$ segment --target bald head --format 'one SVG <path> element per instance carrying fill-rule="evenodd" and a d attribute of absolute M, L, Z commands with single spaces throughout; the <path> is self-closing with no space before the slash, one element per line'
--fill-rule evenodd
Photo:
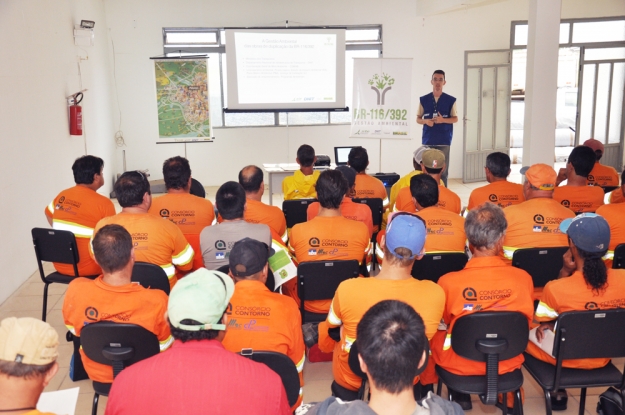
<path fill-rule="evenodd" d="M 257 195 L 262 196 L 264 189 L 263 180 L 264 178 L 262 169 L 254 165 L 250 165 L 243 168 L 239 173 L 238 180 L 241 185 L 245 191 L 247 197 L 252 198 Z"/>

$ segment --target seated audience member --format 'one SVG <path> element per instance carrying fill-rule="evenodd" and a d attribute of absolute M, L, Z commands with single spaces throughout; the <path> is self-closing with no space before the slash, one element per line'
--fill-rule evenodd
<path fill-rule="evenodd" d="M 347 181 L 341 172 L 336 170 L 326 170 L 321 173 L 317 182 L 317 190 L 320 207 L 318 215 L 307 222 L 296 224 L 292 229 L 289 241 L 289 249 L 299 263 L 306 261 L 348 260 L 366 261 L 370 251 L 370 239 L 367 227 L 362 223 L 343 217 L 340 211 L 340 206 L 348 188 Z M 306 301 L 306 309 L 311 312 L 318 313 L 327 313 L 330 307 L 331 300 Z M 297 303 L 300 304 L 296 292 L 291 292 Z"/>
<path fill-rule="evenodd" d="M 574 148 L 570 154 L 565 168 L 560 169 L 557 182 L 558 187 L 554 188 L 553 199 L 570 209 L 576 214 L 584 212 L 595 212 L 598 207 L 604 204 L 604 191 L 598 186 L 588 186 L 588 176 L 595 165 L 596 157 L 594 151 L 589 147 L 583 146 L 579 146 Z M 567 184 L 563 186 L 558 186 L 563 180 L 567 180 Z"/>
<path fill-rule="evenodd" d="M 364 223 L 368 229 L 370 237 L 373 235 L 372 211 L 366 204 L 354 203 L 352 199 L 355 193 L 355 185 L 356 173 L 354 169 L 348 166 L 340 166 L 335 169 L 341 172 L 347 181 L 348 185 L 348 189 L 341 203 L 340 208 L 341 215 L 347 218 Z M 319 202 L 312 202 L 307 209 L 307 220 L 310 220 L 318 215 L 320 206 Z"/>
<path fill-rule="evenodd" d="M 78 269 L 79 276 L 88 276 L 97 275 L 102 272 L 100 268 L 91 257 L 89 251 L 89 241 L 93 234 L 94 228 L 100 219 L 115 215 L 115 209 L 111 200 L 97 193 L 98 189 L 104 185 L 103 167 L 104 163 L 102 159 L 94 156 L 87 155 L 76 159 L 72 167 L 74 179 L 76 185 L 59 193 L 45 209 L 45 214 L 50 224 L 54 229 L 71 231 L 75 235 L 79 258 Z M 55 269 L 60 273 L 73 276 L 74 270 L 71 264 L 54 263 Z"/>
<path fill-rule="evenodd" d="M 533 315 L 533 284 L 530 275 L 521 269 L 507 266 L 499 257 L 499 253 L 502 248 L 507 226 L 504 210 L 493 204 L 486 203 L 469 212 L 465 224 L 465 229 L 471 251 L 473 255 L 463 270 L 446 274 L 439 279 L 438 283 L 445 293 L 446 302 L 443 320 L 448 329 L 438 331 L 431 342 L 434 362 L 446 370 L 459 375 L 485 375 L 485 362 L 471 361 L 456 354 L 451 348 L 451 339 L 455 322 L 459 318 L 477 311 L 518 311 L 527 316 L 529 326 Z M 520 368 L 524 357 L 520 355 L 511 359 L 499 362 L 499 373 L 504 374 Z M 469 395 L 454 393 L 454 398 L 465 410 L 472 409 Z M 483 291 L 494 292 L 506 292 L 510 295 L 484 295 Z"/>
<path fill-rule="evenodd" d="M 588 184 L 603 187 L 615 187 L 619 186 L 619 176 L 617 172 L 613 167 L 604 165 L 600 163 L 604 150 L 604 145 L 598 140 L 592 138 L 585 141 L 583 145 L 591 148 L 595 152 L 596 160 L 593 168 L 588 177 Z"/>
<path fill-rule="evenodd" d="M 151 263 L 162 267 L 169 279 L 171 288 L 182 274 L 193 267 L 194 250 L 185 238 L 181 230 L 174 224 L 157 216 L 148 213 L 152 202 L 149 182 L 142 172 L 136 171 L 123 173 L 115 184 L 114 189 L 119 203 L 122 207 L 122 211 L 117 215 L 100 220 L 96 226 L 95 232 L 109 224 L 117 224 L 123 226 L 132 236 L 135 249 L 135 260 Z"/>
<path fill-rule="evenodd" d="M 518 204 L 524 201 L 523 186 L 519 184 L 506 181 L 511 171 L 510 167 L 511 161 L 507 154 L 500 152 L 495 152 L 487 155 L 485 168 L 486 178 L 489 184 L 475 189 L 471 193 L 467 207 L 467 211 L 475 208 L 485 202 L 490 202 L 496 204 L 502 208 Z"/>
<path fill-rule="evenodd" d="M 546 330 L 553 330 L 558 316 L 562 313 L 568 311 L 593 309 L 598 310 L 625 307 L 625 270 L 607 269 L 602 259 L 608 249 L 610 238 L 610 229 L 608 223 L 600 216 L 590 213 L 586 213 L 564 221 L 560 225 L 561 232 L 568 234 L 570 251 L 563 256 L 563 268 L 560 274 L 567 277 L 551 281 L 545 285 L 542 298 L 536 310 L 534 319 L 541 323 L 536 333 L 537 341 L 542 342 Z M 596 358 L 563 360 L 563 367 L 582 369 L 590 369 L 602 367 L 609 363 L 609 359 Z M 539 359 L 554 365 L 556 360 L 530 341 L 526 352 Z M 552 405 L 561 410 L 566 409 L 566 391 L 560 390 L 552 395 Z"/>
<path fill-rule="evenodd" d="M 178 226 L 193 249 L 195 253 L 200 252 L 199 235 L 204 228 L 214 223 L 215 215 L 213 204 L 209 200 L 190 194 L 192 179 L 190 165 L 186 158 L 176 156 L 165 161 L 163 165 L 163 173 L 167 194 L 152 199 L 152 203 L 149 209 L 149 213 L 168 219 Z M 201 267 L 201 255 L 194 255 L 194 269 Z"/>
<path fill-rule="evenodd" d="M 163 291 L 156 289 L 147 289 L 138 284 L 131 282 L 132 270 L 135 262 L 136 250 L 133 246 L 133 241 L 128 231 L 119 225 L 112 224 L 103 227 L 97 231 L 93 240 L 93 249 L 96 262 L 101 266 L 104 273 L 94 280 L 79 278 L 69 284 L 63 304 L 63 315 L 66 326 L 73 335 L 80 337 L 82 328 L 88 324 L 104 320 L 120 323 L 136 324 L 154 333 L 159 340 L 161 351 L 167 349 L 173 342 L 165 316 L 167 296 Z M 113 367 L 91 361 L 80 348 L 80 354 L 89 378 L 98 382 L 109 383 L 113 382 Z"/>
<path fill-rule="evenodd" d="M 606 219 L 610 227 L 610 232 L 611 236 L 608 251 L 605 258 L 606 260 L 606 267 L 611 268 L 614 256 L 614 249 L 620 244 L 625 243 L 625 210 L 622 205 L 616 204 L 608 204 L 602 206 L 597 209 L 596 213 Z M 625 195 L 625 169 L 621 175 L 621 187 L 613 191 L 615 191 Z"/>
<path fill-rule="evenodd" d="M 342 282 L 336 292 L 326 321 L 319 325 L 319 346 L 322 351 L 329 352 L 333 350 L 333 370 L 335 383 L 344 388 L 355 392 L 360 386 L 360 378 L 351 372 L 348 363 L 348 357 L 351 345 L 357 338 L 356 333 L 357 326 L 365 312 L 372 306 L 382 300 L 394 299 L 406 302 L 421 315 L 425 323 L 425 331 L 428 339 L 432 338 L 436 332 L 443 312 L 445 301 L 443 290 L 433 282 L 425 280 L 421 281 L 412 277 L 411 272 L 414 261 L 422 258 L 426 237 L 426 229 L 423 219 L 411 214 L 401 213 L 391 217 L 386 234 L 381 243 L 385 256 L 384 266 L 378 275 L 368 278 L 356 278 Z M 341 335 L 339 343 L 331 340 L 328 335 L 328 328 L 341 327 Z"/>
<path fill-rule="evenodd" d="M 426 347 L 427 341 L 423 319 L 419 315 L 410 305 L 397 300 L 386 300 L 377 303 L 366 311 L 357 326 L 358 354 L 361 370 L 366 373 L 370 387 L 370 399 L 368 404 L 360 400 L 344 402 L 334 397 L 330 397 L 312 409 L 308 414 L 315 415 L 337 414 L 396 415 L 437 414 L 454 415 L 463 413 L 459 406 L 430 392 L 425 400 L 417 403 L 414 398 L 412 385 L 414 379 L 422 369 L 426 359 Z"/>
<path fill-rule="evenodd" d="M 380 198 L 383 202 L 383 208 L 385 211 L 388 206 L 389 202 L 386 189 L 381 181 L 375 177 L 368 175 L 366 172 L 369 162 L 368 154 L 366 148 L 362 147 L 355 147 L 350 150 L 348 157 L 348 165 L 354 169 L 357 174 L 355 180 L 355 198 Z"/>
<path fill-rule="evenodd" d="M 508 207 L 504 211 L 508 225 L 504 241 L 503 256 L 510 264 L 514 253 L 518 248 L 535 248 L 567 246 L 567 236 L 559 231 L 558 226 L 562 220 L 574 217 L 574 213 L 554 200 L 553 196 L 557 175 L 553 168 L 545 164 L 536 164 L 529 167 L 524 167 L 520 172 L 526 176 L 523 188 L 526 201 L 520 204 Z"/>
<path fill-rule="evenodd" d="M 235 292 L 230 301 L 231 309 L 228 313 L 229 318 L 228 329 L 223 344 L 226 349 L 236 353 L 244 349 L 252 349 L 256 351 L 270 351 L 282 353 L 290 358 L 296 366 L 300 377 L 300 396 L 293 409 L 297 408 L 301 403 L 302 399 L 303 376 L 302 372 L 305 358 L 305 349 L 300 312 L 293 299 L 287 296 L 269 291 L 265 285 L 268 273 L 269 248 L 264 243 L 248 238 L 244 238 L 234 244 L 229 257 L 230 274 L 235 280 Z M 267 310 L 263 313 L 253 312 L 260 309 Z"/>
<path fill-rule="evenodd" d="M 260 415 L 291 414 L 285 391 L 279 376 L 265 365 L 227 351 L 222 344 L 229 326 L 229 318 L 226 313 L 235 285 L 229 275 L 201 268 L 182 279 L 171 292 L 167 310 L 170 327 L 175 341 L 170 350 L 139 362 L 123 370 L 113 383 L 106 408 L 106 415 L 152 414 L 156 415 L 212 413 L 217 414 L 256 414 Z"/>
<path fill-rule="evenodd" d="M 410 188 L 413 202 L 416 207 L 417 215 L 425 221 L 427 236 L 425 244 L 425 253 L 454 252 L 465 252 L 466 241 L 466 237 L 464 229 L 464 218 L 438 206 L 439 185 L 436 183 L 435 179 L 428 175 L 416 175 L 411 180 Z M 376 255 L 381 265 L 384 258 L 384 253 L 379 243 L 385 231 L 381 231 L 377 237 Z"/>
<path fill-rule="evenodd" d="M 427 149 L 422 156 L 422 168 L 424 172 L 434 178 L 437 183 L 441 183 L 439 186 L 439 193 L 438 206 L 442 208 L 450 211 L 456 214 L 460 214 L 461 208 L 461 201 L 458 195 L 444 186 L 441 181 L 441 175 L 446 168 L 445 157 L 442 151 L 435 149 Z M 409 187 L 399 190 L 395 204 L 394 211 L 414 212 L 416 210 Z"/>
<path fill-rule="evenodd" d="M 393 211 L 395 204 L 396 199 L 401 189 L 405 188 L 410 186 L 410 179 L 414 176 L 423 173 L 422 168 L 422 154 L 430 147 L 424 146 L 420 146 L 413 154 L 412 162 L 414 170 L 402 177 L 391 187 L 389 207 L 389 211 Z"/>
<path fill-rule="evenodd" d="M 316 194 L 315 185 L 320 173 L 313 168 L 316 161 L 315 150 L 309 145 L 303 145 L 298 148 L 296 162 L 300 165 L 300 169 L 294 172 L 293 176 L 286 177 L 282 183 L 282 189 L 284 196 L 284 200 L 302 199 L 309 198 L 317 198 Z"/>
<path fill-rule="evenodd" d="M 243 187 L 237 182 L 230 181 L 223 184 L 218 190 L 216 196 L 216 205 L 223 222 L 213 226 L 207 227 L 200 233 L 200 243 L 204 264 L 207 269 L 217 269 L 228 264 L 228 256 L 235 242 L 247 237 L 257 240 L 271 246 L 272 241 L 270 228 L 265 224 L 248 223 L 244 218 L 244 213 L 246 209 L 246 196 Z"/>
<path fill-rule="evenodd" d="M 47 323 L 30 317 L 17 318 L 9 316 L 0 322 L 0 412 L 9 414 L 32 415 L 53 415 L 55 414 L 39 412 L 36 408 L 40 395 L 60 368 L 57 362 L 58 354 L 57 350 L 59 342 L 57 331 Z"/>
<path fill-rule="evenodd" d="M 621 191 L 621 189 L 615 189 L 614 191 L 610 192 L 609 201 L 610 204 L 615 204 L 624 203 L 625 201 L 625 192 Z"/>

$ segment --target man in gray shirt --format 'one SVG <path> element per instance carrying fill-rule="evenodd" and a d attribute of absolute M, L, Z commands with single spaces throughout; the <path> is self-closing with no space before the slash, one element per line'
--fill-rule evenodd
<path fill-rule="evenodd" d="M 216 207 L 223 219 L 222 223 L 204 228 L 200 235 L 200 244 L 204 265 L 208 269 L 217 269 L 228 264 L 229 253 L 236 242 L 246 237 L 257 240 L 271 246 L 271 234 L 270 229 L 267 225 L 249 223 L 244 220 L 244 213 L 246 206 L 246 195 L 242 186 L 238 182 L 230 181 L 223 184 L 218 190 L 216 196 Z"/>

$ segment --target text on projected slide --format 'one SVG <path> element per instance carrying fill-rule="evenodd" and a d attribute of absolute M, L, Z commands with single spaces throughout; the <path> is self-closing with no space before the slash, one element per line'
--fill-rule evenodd
<path fill-rule="evenodd" d="M 278 34 L 245 32 L 247 33 L 235 33 L 239 102 L 247 104 L 264 103 L 325 102 L 336 102 L 336 56 L 337 40 L 335 34 Z"/>

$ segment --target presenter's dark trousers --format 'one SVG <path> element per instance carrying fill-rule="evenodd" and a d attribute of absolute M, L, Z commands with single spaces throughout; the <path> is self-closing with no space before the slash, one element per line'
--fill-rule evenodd
<path fill-rule="evenodd" d="M 447 179 L 448 177 L 448 173 L 450 165 L 450 146 L 446 145 L 431 145 L 430 147 L 437 149 L 443 152 L 445 157 L 446 163 L 446 167 L 442 174 L 441 179 L 446 187 L 448 187 Z"/>

